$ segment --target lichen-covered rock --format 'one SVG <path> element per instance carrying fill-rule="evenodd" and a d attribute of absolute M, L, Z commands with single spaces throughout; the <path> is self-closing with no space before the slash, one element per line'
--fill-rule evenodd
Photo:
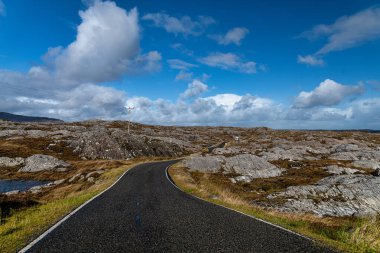
<path fill-rule="evenodd" d="M 337 153 L 343 152 L 347 152 L 358 151 L 359 149 L 358 145 L 354 144 L 341 144 L 337 146 L 336 146 L 334 151 Z"/>
<path fill-rule="evenodd" d="M 360 161 L 355 161 L 351 164 L 357 167 L 365 168 L 370 169 L 376 170 L 375 169 L 380 167 L 380 162 L 371 160 L 358 160 Z M 380 160 L 380 157 L 379 158 Z"/>
<path fill-rule="evenodd" d="M 344 167 L 340 167 L 336 165 L 329 165 L 331 166 L 327 166 L 325 169 L 328 173 L 336 175 L 349 174 L 359 173 L 360 171 L 356 169 L 353 169 Z"/>
<path fill-rule="evenodd" d="M 20 157 L 14 158 L 4 157 L 0 157 L 0 167 L 13 167 L 21 165 L 24 163 L 24 159 Z"/>
<path fill-rule="evenodd" d="M 222 163 L 224 163 L 224 157 L 220 156 L 192 156 L 192 157 L 185 159 L 184 162 L 185 167 L 189 168 L 190 171 L 211 172 L 212 173 L 219 172 L 222 168 Z"/>
<path fill-rule="evenodd" d="M 69 170 L 71 165 L 54 157 L 47 155 L 36 154 L 25 159 L 25 166 L 20 169 L 19 172 L 30 172 L 49 171 L 65 171 Z"/>
<path fill-rule="evenodd" d="M 225 159 L 224 171 L 227 172 L 234 173 L 249 177 L 250 179 L 257 178 L 266 178 L 275 177 L 281 175 L 285 169 L 279 168 L 268 162 L 262 158 L 254 155 L 248 154 L 242 154 L 226 158 Z"/>
<path fill-rule="evenodd" d="M 235 181 L 241 181 L 248 182 L 255 178 L 266 178 L 278 176 L 286 169 L 279 168 L 268 162 L 262 158 L 251 154 L 241 154 L 234 156 L 229 157 L 219 156 L 194 156 L 189 158 L 184 161 L 184 166 L 188 168 L 191 171 L 196 171 L 213 173 L 217 172 L 230 173 L 241 175 L 234 178 Z"/>
<path fill-rule="evenodd" d="M 128 159 L 143 156 L 156 156 L 175 157 L 183 155 L 188 147 L 189 143 L 180 141 L 173 138 L 163 138 L 151 137 L 143 135 L 133 135 L 129 134 L 125 131 L 117 129 L 111 131 L 103 127 L 94 127 L 90 130 L 84 132 L 77 138 L 69 141 L 69 146 L 74 149 L 74 153 L 81 157 L 85 157 L 91 159 Z"/>
<path fill-rule="evenodd" d="M 216 148 L 212 150 L 212 154 L 215 155 L 221 155 L 228 156 L 235 155 L 248 152 L 247 151 L 247 150 L 240 148 L 230 147 L 232 148 Z"/>
<path fill-rule="evenodd" d="M 268 199 L 279 198 L 287 200 L 285 204 L 276 208 L 284 211 L 313 213 L 319 216 L 364 216 L 380 214 L 380 178 L 367 175 L 341 175 L 339 176 L 332 176 L 322 179 L 316 185 L 296 186 L 288 187 L 285 191 L 277 194 L 269 195 Z"/>
<path fill-rule="evenodd" d="M 274 147 L 265 152 L 261 152 L 260 156 L 269 161 L 282 160 L 298 161 L 303 160 L 314 160 L 317 159 L 310 155 L 307 148 L 308 147 L 290 147 L 286 149 L 279 147 Z"/>

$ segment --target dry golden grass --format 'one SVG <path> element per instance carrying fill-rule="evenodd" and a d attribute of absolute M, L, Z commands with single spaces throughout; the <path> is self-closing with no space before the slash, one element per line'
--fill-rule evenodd
<path fill-rule="evenodd" d="M 354 218 L 349 217 L 345 218 L 326 217 L 322 218 L 311 214 L 306 214 L 286 213 L 265 209 L 254 205 L 244 197 L 244 192 L 228 187 L 220 181 L 212 181 L 216 178 L 211 175 L 199 175 L 189 172 L 178 164 L 169 168 L 169 175 L 178 186 L 185 191 L 211 202 L 222 205 L 268 221 L 312 238 L 321 243 L 326 244 L 340 251 L 356 253 L 373 252 L 380 252 L 380 219 L 375 219 L 371 220 Z"/>
<path fill-rule="evenodd" d="M 36 154 L 40 154 L 53 155 L 59 159 L 66 160 L 78 160 L 79 158 L 73 152 L 71 148 L 67 147 L 64 142 L 56 142 L 54 146 L 48 146 L 55 141 L 49 138 L 38 138 L 20 137 L 17 138 L 9 139 L 0 139 L 0 156 L 11 157 L 21 157 L 25 158 L 32 155 Z"/>

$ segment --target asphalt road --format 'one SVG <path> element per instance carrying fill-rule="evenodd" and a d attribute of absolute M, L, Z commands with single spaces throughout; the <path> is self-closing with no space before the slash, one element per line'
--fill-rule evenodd
<path fill-rule="evenodd" d="M 165 168 L 173 162 L 161 162 L 140 165 L 127 172 L 117 184 L 81 209 L 32 247 L 28 252 L 62 252 L 66 253 L 73 252 L 263 252 L 267 253 L 294 252 L 332 252 L 331 250 L 318 246 L 309 240 L 276 227 L 224 208 L 203 201 L 186 194 L 174 187 L 166 178 Z"/>

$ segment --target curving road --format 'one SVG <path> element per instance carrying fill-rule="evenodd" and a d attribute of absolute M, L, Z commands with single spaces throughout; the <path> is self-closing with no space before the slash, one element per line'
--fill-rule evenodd
<path fill-rule="evenodd" d="M 144 164 L 137 166 L 125 174 L 113 187 L 85 206 L 65 221 L 26 252 L 62 252 L 66 253 L 73 252 L 263 252 L 267 253 L 294 252 L 334 252 L 328 249 L 318 246 L 309 240 L 276 227 L 224 208 L 203 201 L 186 194 L 175 188 L 167 178 L 165 168 L 174 162 L 160 162 Z"/>

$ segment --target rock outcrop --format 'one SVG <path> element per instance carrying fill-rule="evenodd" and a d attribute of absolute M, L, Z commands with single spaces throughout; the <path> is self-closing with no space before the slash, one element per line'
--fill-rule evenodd
<path fill-rule="evenodd" d="M 234 156 L 229 157 L 219 156 L 194 156 L 189 158 L 184 161 L 184 166 L 188 168 L 191 171 L 196 171 L 212 173 L 218 172 L 222 172 L 226 174 L 236 174 L 241 175 L 231 180 L 234 182 L 239 181 L 243 181 L 248 182 L 255 178 L 266 178 L 279 176 L 285 170 L 277 167 L 263 159 L 257 156 L 250 154 L 241 154 Z"/>
<path fill-rule="evenodd" d="M 116 130 L 110 131 L 102 127 L 94 127 L 89 131 L 83 132 L 79 138 L 69 141 L 69 145 L 74 149 L 74 153 L 89 159 L 128 159 L 141 156 L 159 156 L 174 157 L 183 155 L 189 144 L 172 138 L 153 138 L 142 135 L 131 135 L 124 131 L 120 130 Z"/>
<path fill-rule="evenodd" d="M 340 167 L 336 165 L 330 165 L 325 168 L 328 173 L 336 175 L 349 174 L 360 173 L 360 171 L 356 169 L 353 169 L 344 167 Z"/>
<path fill-rule="evenodd" d="M 319 216 L 367 216 L 380 214 L 380 178 L 367 175 L 341 175 L 328 177 L 321 180 L 316 185 L 296 186 L 288 187 L 286 191 L 268 196 L 269 199 L 279 198 L 286 200 L 285 204 L 276 208 L 283 211 L 298 212 L 313 213 Z"/>
<path fill-rule="evenodd" d="M 19 166 L 23 164 L 24 164 L 24 159 L 19 157 L 15 158 L 4 157 L 0 157 L 0 167 L 12 167 Z"/>
<path fill-rule="evenodd" d="M 21 172 L 30 172 L 49 171 L 58 171 L 60 172 L 69 170 L 71 165 L 54 157 L 46 155 L 37 154 L 29 157 L 25 159 L 25 166 L 24 166 L 18 171 Z"/>

